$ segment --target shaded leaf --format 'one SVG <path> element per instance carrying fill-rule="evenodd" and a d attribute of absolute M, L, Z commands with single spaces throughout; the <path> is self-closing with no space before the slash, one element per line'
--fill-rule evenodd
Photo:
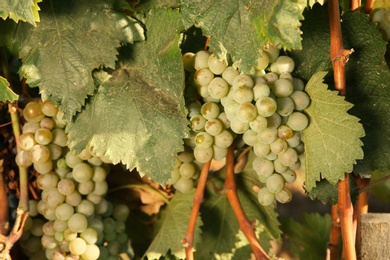
<path fill-rule="evenodd" d="M 324 259 L 326 258 L 326 246 L 329 240 L 329 235 L 331 224 L 331 219 L 329 214 L 322 216 L 317 213 L 312 214 L 304 213 L 301 222 L 297 222 L 292 219 L 281 219 L 283 233 L 287 235 L 292 246 L 292 250 L 295 255 L 299 256 L 299 259 L 305 259 L 309 260 Z"/>
<path fill-rule="evenodd" d="M 185 251 L 182 243 L 181 242 L 185 235 L 191 211 L 193 201 L 194 191 L 193 192 L 185 194 L 178 192 L 175 195 L 168 205 L 162 210 L 160 218 L 156 224 L 156 228 L 158 229 L 153 241 L 144 255 L 150 259 L 158 259 L 162 256 L 164 256 L 169 252 L 178 258 L 185 259 Z M 199 215 L 198 217 L 195 230 L 195 249 L 197 244 L 201 239 L 200 235 L 201 233 L 200 227 L 203 223 Z"/>
<path fill-rule="evenodd" d="M 175 31 L 180 24 L 178 11 L 160 11 L 149 13 L 146 23 L 148 27 L 147 41 L 134 45 L 134 58 L 127 61 L 122 61 L 123 65 L 111 74 L 104 72 L 95 73 L 96 80 L 100 85 L 96 93 L 87 104 L 85 108 L 67 128 L 70 148 L 79 152 L 89 144 L 97 155 L 107 154 L 114 164 L 122 162 L 130 169 L 136 168 L 141 175 L 147 175 L 156 182 L 164 184 L 170 176 L 177 152 L 183 149 L 183 138 L 188 135 L 188 129 L 183 97 L 184 77 L 181 55 L 178 45 L 179 36 Z M 165 34 L 161 35 L 161 30 L 166 30 Z"/>
<path fill-rule="evenodd" d="M 309 195 L 312 200 L 316 199 L 320 200 L 323 204 L 329 203 L 333 204 L 337 204 L 338 200 L 338 186 L 337 184 L 333 185 L 331 183 L 324 179 L 323 179 L 315 183 L 317 184 L 313 187 L 309 194 Z"/>
<path fill-rule="evenodd" d="M 257 62 L 257 58 L 259 55 L 259 49 L 263 49 L 265 45 L 270 43 L 286 49 L 301 49 L 300 23 L 299 20 L 303 18 L 302 13 L 307 2 L 284 0 L 250 1 L 220 0 L 195 1 L 182 0 L 181 12 L 187 28 L 194 24 L 202 29 L 205 35 L 212 38 L 209 45 L 211 51 L 221 58 L 225 58 L 228 51 L 232 56 L 233 60 L 242 72 L 249 72 Z"/>
<path fill-rule="evenodd" d="M 18 95 L 12 91 L 9 87 L 10 84 L 9 83 L 6 79 L 0 76 L 0 102 L 12 102 L 18 100 Z"/>
<path fill-rule="evenodd" d="M 307 191 L 311 190 L 321 178 L 327 179 L 332 184 L 336 184 L 339 180 L 344 178 L 345 172 L 352 172 L 353 168 L 353 164 L 356 164 L 356 160 L 363 158 L 362 141 L 359 139 L 364 136 L 364 129 L 357 118 L 346 113 L 353 105 L 345 101 L 343 97 L 339 96 L 337 91 L 331 91 L 327 89 L 327 85 L 322 82 L 326 72 L 318 72 L 312 76 L 305 89 L 311 99 L 311 103 L 305 111 L 310 116 L 310 125 L 304 130 L 305 140 L 304 144 L 305 148 L 305 167 L 306 179 L 305 184 Z"/>
<path fill-rule="evenodd" d="M 15 30 L 11 30 L 7 39 L 9 48 L 22 59 L 23 65 L 20 70 L 21 77 L 26 77 L 28 84 L 32 87 L 39 85 L 41 93 L 49 98 L 53 103 L 58 104 L 65 113 L 65 118 L 70 119 L 83 106 L 86 98 L 94 93 L 95 88 L 91 71 L 102 66 L 114 68 L 118 48 L 122 42 L 131 42 L 142 38 L 140 27 L 124 15 L 114 12 L 111 4 L 103 0 L 75 1 L 47 0 L 42 3 L 41 21 L 38 27 L 33 27 L 28 24 L 20 24 Z"/>

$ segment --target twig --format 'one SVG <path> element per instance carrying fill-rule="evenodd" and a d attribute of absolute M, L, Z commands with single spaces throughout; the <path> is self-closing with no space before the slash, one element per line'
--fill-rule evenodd
<path fill-rule="evenodd" d="M 366 14 L 370 14 L 371 13 L 374 2 L 374 0 L 366 0 L 365 12 Z"/>
<path fill-rule="evenodd" d="M 326 259 L 333 260 L 337 260 L 339 257 L 340 237 L 340 221 L 339 216 L 337 210 L 337 204 L 332 206 L 331 217 L 331 226 L 329 242 L 327 246 L 328 251 L 330 256 Z"/>
<path fill-rule="evenodd" d="M 348 60 L 349 56 L 352 52 L 351 50 L 344 50 L 342 42 L 342 37 L 340 19 L 339 4 L 339 0 L 331 0 L 328 2 L 329 12 L 330 27 L 331 47 L 330 54 L 332 61 L 334 73 L 335 88 L 344 96 L 346 95 L 345 72 L 345 65 Z M 339 181 L 338 186 L 338 210 L 340 219 L 343 244 L 343 255 L 345 259 L 352 260 L 356 260 L 355 243 L 355 233 L 353 227 L 353 208 L 350 196 L 349 177 L 349 173 L 345 173 L 344 179 Z"/>
<path fill-rule="evenodd" d="M 361 257 L 361 239 L 360 241 L 361 233 L 361 216 L 362 214 L 366 214 L 368 211 L 368 190 L 366 190 L 358 195 L 354 210 L 354 219 L 356 219 L 356 227 L 357 225 L 356 234 L 356 250 L 357 258 L 360 259 Z M 364 179 L 357 175 L 354 175 L 357 187 L 357 189 L 361 189 L 365 187 L 369 184 L 370 180 L 371 179 L 367 178 Z"/>
<path fill-rule="evenodd" d="M 189 222 L 187 228 L 186 232 L 185 237 L 182 241 L 185 248 L 186 256 L 186 260 L 193 260 L 194 258 L 193 252 L 194 252 L 193 246 L 196 221 L 198 217 L 200 206 L 203 200 L 205 186 L 207 181 L 208 174 L 211 163 L 211 160 L 203 165 L 194 197 L 194 202 L 192 208 Z"/>
<path fill-rule="evenodd" d="M 241 229 L 247 238 L 249 242 L 256 259 L 259 260 L 263 260 L 270 259 L 266 253 L 257 240 L 253 225 L 249 220 L 245 214 L 239 201 L 237 193 L 237 189 L 234 177 L 234 143 L 228 148 L 228 153 L 226 157 L 226 177 L 224 185 L 226 192 L 227 197 L 232 207 L 238 221 Z"/>
<path fill-rule="evenodd" d="M 350 5 L 352 7 L 350 7 L 352 11 L 354 11 L 358 10 L 361 6 L 361 1 L 359 0 L 351 0 Z"/>
<path fill-rule="evenodd" d="M 115 192 L 120 190 L 127 189 L 137 188 L 152 192 L 156 194 L 160 197 L 161 197 L 164 202 L 168 204 L 169 203 L 169 199 L 165 196 L 158 190 L 148 185 L 142 184 L 126 184 L 128 185 L 124 185 L 110 189 L 108 192 L 109 193 Z"/>
<path fill-rule="evenodd" d="M 367 191 L 373 187 L 377 185 L 382 183 L 387 180 L 390 179 L 390 175 L 387 175 L 381 178 L 376 180 L 369 183 L 365 186 L 359 189 L 358 188 L 358 192 L 359 194 Z"/>

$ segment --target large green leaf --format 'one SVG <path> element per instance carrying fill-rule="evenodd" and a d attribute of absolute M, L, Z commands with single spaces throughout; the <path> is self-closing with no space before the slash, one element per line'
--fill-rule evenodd
<path fill-rule="evenodd" d="M 146 252 L 145 255 L 149 259 L 158 259 L 162 256 L 165 256 L 170 249 L 170 253 L 180 259 L 185 259 L 185 250 L 182 241 L 185 235 L 191 212 L 191 206 L 193 202 L 194 192 L 185 194 L 177 192 L 168 205 L 162 210 L 160 217 L 156 225 L 158 231 Z M 196 250 L 198 244 L 201 240 L 201 232 L 200 227 L 203 223 L 199 215 L 196 224 L 194 241 L 195 239 L 194 247 Z"/>
<path fill-rule="evenodd" d="M 244 72 L 249 72 L 256 63 L 259 55 L 259 49 L 263 49 L 265 45 L 270 43 L 286 49 L 300 49 L 301 45 L 300 19 L 303 19 L 302 13 L 307 1 L 275 0 L 260 1 L 212 0 L 200 0 L 194 1 L 186 0 L 182 0 L 181 12 L 188 28 L 193 24 L 201 28 L 206 36 L 211 37 L 209 48 L 221 58 L 225 58 L 228 51 L 231 54 L 233 59 L 238 67 Z"/>
<path fill-rule="evenodd" d="M 6 79 L 0 76 L 0 102 L 12 102 L 18 100 L 18 95 L 12 91 L 9 87 L 10 84 L 9 83 Z"/>
<path fill-rule="evenodd" d="M 346 12 L 342 18 L 344 48 L 353 48 L 354 51 L 346 65 L 347 100 L 355 105 L 349 112 L 360 118 L 366 132 L 366 136 L 362 138 L 365 160 L 360 160 L 353 170 L 359 174 L 369 176 L 373 170 L 378 169 L 384 171 L 390 169 L 390 124 L 390 111 L 388 105 L 390 101 L 390 73 L 389 68 L 384 58 L 387 43 L 383 41 L 380 32 L 376 29 L 375 24 L 370 23 L 368 15 L 358 12 Z M 330 72 L 326 78 L 328 85 L 333 85 L 333 76 L 329 44 L 330 40 L 329 23 L 327 19 L 328 13 L 327 5 L 321 6 L 315 5 L 313 9 L 304 13 L 305 19 L 302 23 L 303 39 L 302 43 L 304 51 L 295 51 L 290 54 L 295 60 L 297 70 L 295 76 L 299 77 L 306 81 L 316 72 L 322 70 Z"/>
<path fill-rule="evenodd" d="M 110 75 L 104 72 L 95 74 L 100 85 L 97 91 L 85 108 L 67 128 L 70 148 L 79 152 L 89 144 L 98 155 L 107 154 L 114 163 L 122 162 L 130 169 L 137 168 L 141 175 L 147 175 L 157 182 L 165 185 L 175 161 L 175 154 L 183 148 L 183 138 L 188 135 L 186 113 L 183 96 L 184 76 L 180 50 L 178 46 L 179 35 L 175 32 L 179 25 L 178 11 L 162 11 L 149 13 L 146 23 L 148 27 L 147 41 L 134 45 L 134 58 L 126 61 L 120 61 L 124 64 Z M 164 29 L 165 33 L 161 34 Z"/>
<path fill-rule="evenodd" d="M 143 38 L 142 31 L 134 22 L 124 15 L 114 12 L 111 4 L 104 0 L 94 0 L 82 1 L 72 0 L 68 1 L 54 0 L 46 0 L 41 6 L 41 21 L 38 27 L 33 27 L 28 24 L 21 24 L 9 33 L 7 40 L 9 48 L 21 58 L 23 62 L 20 72 L 21 76 L 26 77 L 29 86 L 39 86 L 41 93 L 47 96 L 65 112 L 65 117 L 69 119 L 83 106 L 87 97 L 93 94 L 95 89 L 91 71 L 102 66 L 114 68 L 118 48 L 122 42 L 130 42 Z"/>
<path fill-rule="evenodd" d="M 9 18 L 17 22 L 20 20 L 31 24 L 35 26 L 39 19 L 38 11 L 39 9 L 37 3 L 41 2 L 41 0 L 2 0 L 0 3 L 0 17 L 5 20 L 5 19 Z"/>
<path fill-rule="evenodd" d="M 318 72 L 311 77 L 306 87 L 306 91 L 309 95 L 311 99 L 311 103 L 305 111 L 310 116 L 310 125 L 304 130 L 305 140 L 305 167 L 306 179 L 305 184 L 307 192 L 311 190 L 321 178 L 327 179 L 332 184 L 336 184 L 339 180 L 344 178 L 345 172 L 352 172 L 356 160 L 363 158 L 362 141 L 359 139 L 364 136 L 364 130 L 357 117 L 348 114 L 347 112 L 353 105 L 345 101 L 343 97 L 338 95 L 338 91 L 332 91 L 328 90 L 327 85 L 322 82 L 326 72 Z"/>

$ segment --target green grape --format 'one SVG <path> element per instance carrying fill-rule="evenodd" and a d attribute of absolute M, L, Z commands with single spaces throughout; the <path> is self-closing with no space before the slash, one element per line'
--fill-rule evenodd
<path fill-rule="evenodd" d="M 277 105 L 275 100 L 269 97 L 264 97 L 256 101 L 256 105 L 259 116 L 260 115 L 264 117 L 268 117 L 273 115 L 276 111 L 277 109 Z"/>
<path fill-rule="evenodd" d="M 195 138 L 196 147 L 200 148 L 201 149 L 205 149 L 211 147 L 213 144 L 214 140 L 213 136 L 206 132 L 201 132 L 197 134 Z"/>
<path fill-rule="evenodd" d="M 241 87 L 234 88 L 233 93 L 233 98 L 236 102 L 240 104 L 248 102 L 251 102 L 253 99 L 253 94 L 252 89 L 249 88 L 245 86 L 241 86 Z"/>
<path fill-rule="evenodd" d="M 58 110 L 58 107 L 56 106 L 51 102 L 47 100 L 41 104 L 41 109 L 44 114 L 49 117 L 53 117 L 57 114 Z"/>
<path fill-rule="evenodd" d="M 293 137 L 294 133 L 292 129 L 288 126 L 286 125 L 282 125 L 277 129 L 278 133 L 278 137 L 283 140 L 288 140 Z"/>
<path fill-rule="evenodd" d="M 88 226 L 88 221 L 86 217 L 83 214 L 79 213 L 74 213 L 68 220 L 68 226 L 71 231 L 76 232 L 83 232 Z"/>
<path fill-rule="evenodd" d="M 53 227 L 56 232 L 58 232 L 63 233 L 68 227 L 67 221 L 64 221 L 57 219 L 53 222 Z"/>
<path fill-rule="evenodd" d="M 52 249 L 56 247 L 57 246 L 57 242 L 53 236 L 49 236 L 45 234 L 41 237 L 41 244 L 44 248 L 48 249 Z"/>
<path fill-rule="evenodd" d="M 270 144 L 274 142 L 278 138 L 277 129 L 275 129 L 267 128 L 260 132 L 259 131 L 257 137 L 260 143 L 265 144 Z"/>
<path fill-rule="evenodd" d="M 267 83 L 271 84 L 271 85 L 279 78 L 277 74 L 273 72 L 270 72 L 268 73 L 263 76 Z"/>
<path fill-rule="evenodd" d="M 209 101 L 209 102 L 204 103 L 201 108 L 201 112 L 202 116 L 206 118 L 208 120 L 212 119 L 217 118 L 220 112 L 220 110 L 218 104 Z"/>
<path fill-rule="evenodd" d="M 199 51 L 195 54 L 194 59 L 194 68 L 197 70 L 199 70 L 203 68 L 208 68 L 208 60 L 211 54 L 209 52 L 205 51 Z"/>
<path fill-rule="evenodd" d="M 75 180 L 80 183 L 86 182 L 92 179 L 93 174 L 93 170 L 91 166 L 89 164 L 85 163 L 77 163 L 79 164 L 75 165 L 72 171 L 72 175 Z"/>
<path fill-rule="evenodd" d="M 102 196 L 94 194 L 95 193 L 90 193 L 87 195 L 87 199 L 93 203 L 93 204 L 97 204 L 101 202 L 102 198 Z"/>
<path fill-rule="evenodd" d="M 194 75 L 194 82 L 195 82 L 197 86 L 206 86 L 214 79 L 214 75 L 212 71 L 211 71 L 207 68 L 203 68 L 201 69 L 196 71 Z"/>
<path fill-rule="evenodd" d="M 182 60 L 184 68 L 186 71 L 191 72 L 195 71 L 195 70 L 194 66 L 195 54 L 191 52 L 188 52 L 182 55 Z"/>
<path fill-rule="evenodd" d="M 105 180 L 107 175 L 107 170 L 100 166 L 94 166 L 93 169 L 93 175 L 92 180 L 95 182 L 101 182 Z"/>
<path fill-rule="evenodd" d="M 74 213 L 74 208 L 70 204 L 64 203 L 57 207 L 55 211 L 56 216 L 56 220 L 57 219 L 65 221 L 69 219 Z"/>
<path fill-rule="evenodd" d="M 197 86 L 197 89 L 200 96 L 204 98 L 208 98 L 209 97 L 208 86 L 209 85 L 199 85 L 201 86 Z"/>
<path fill-rule="evenodd" d="M 206 132 L 212 136 L 215 136 L 219 134 L 223 131 L 224 128 L 222 122 L 218 119 L 209 119 L 211 120 L 207 120 L 207 121 L 204 128 Z"/>
<path fill-rule="evenodd" d="M 94 186 L 93 193 L 94 194 L 102 196 L 106 194 L 108 190 L 108 185 L 106 181 L 103 181 L 99 182 L 94 182 Z M 87 195 L 90 193 L 86 194 Z"/>
<path fill-rule="evenodd" d="M 255 69 L 260 71 L 266 69 L 268 67 L 269 63 L 269 57 L 266 52 L 261 51 L 259 56 L 257 60 L 257 66 L 256 64 Z"/>
<path fill-rule="evenodd" d="M 270 148 L 273 153 L 278 154 L 283 152 L 287 150 L 288 146 L 287 142 L 284 140 L 280 138 L 279 138 L 274 141 L 274 142 L 270 144 Z"/>
<path fill-rule="evenodd" d="M 72 254 L 77 255 L 81 255 L 86 251 L 87 247 L 87 245 L 84 239 L 78 237 L 69 242 L 69 250 Z"/>
<path fill-rule="evenodd" d="M 74 168 L 77 165 L 83 162 L 83 160 L 78 157 L 80 156 L 75 155 L 73 152 L 69 151 L 66 155 L 65 157 L 66 163 L 70 168 Z"/>
<path fill-rule="evenodd" d="M 260 189 L 258 193 L 258 200 L 260 204 L 264 206 L 268 206 L 272 204 L 274 202 L 275 198 L 275 197 L 274 193 L 270 192 L 267 188 L 268 187 L 264 187 Z"/>
<path fill-rule="evenodd" d="M 259 132 L 267 128 L 268 124 L 267 118 L 264 117 L 260 115 L 257 115 L 255 119 L 253 121 L 249 122 L 249 125 L 252 130 L 256 132 Z"/>
<path fill-rule="evenodd" d="M 213 159 L 217 160 L 218 161 L 222 160 L 227 157 L 226 156 L 228 151 L 228 149 L 226 148 L 220 147 L 216 145 L 214 145 L 213 148 Z"/>
<path fill-rule="evenodd" d="M 280 74 L 284 72 L 286 72 L 290 73 L 294 70 L 295 64 L 293 59 L 287 56 L 279 56 L 270 66 L 270 70 L 275 73 Z"/>
<path fill-rule="evenodd" d="M 245 102 L 245 103 L 240 104 L 236 113 L 237 118 L 242 122 L 244 123 L 248 123 L 254 121 L 257 117 L 257 111 L 256 106 L 249 102 Z"/>
<path fill-rule="evenodd" d="M 230 99 L 225 100 L 225 103 L 223 104 L 227 118 L 229 118 L 231 116 L 236 116 L 236 113 L 240 104 L 234 100 L 229 98 Z"/>
<path fill-rule="evenodd" d="M 275 197 L 278 202 L 282 203 L 286 203 L 290 202 L 292 198 L 292 194 L 291 193 L 288 189 L 285 188 L 275 194 Z"/>
<path fill-rule="evenodd" d="M 234 139 L 232 134 L 227 130 L 223 130 L 222 132 L 214 137 L 214 144 L 218 146 L 223 148 L 227 148 L 232 144 Z"/>
<path fill-rule="evenodd" d="M 222 74 L 222 78 L 226 80 L 226 81 L 229 85 L 233 85 L 233 82 L 234 80 L 239 74 L 238 70 L 230 66 L 229 65 Z"/>
<path fill-rule="evenodd" d="M 259 177 L 266 178 L 273 174 L 274 170 L 274 166 L 273 162 L 268 160 L 263 157 L 257 157 L 253 160 L 252 164 L 253 168 L 255 171 L 259 176 Z"/>
<path fill-rule="evenodd" d="M 276 173 L 281 173 L 286 172 L 289 168 L 290 167 L 283 165 L 285 164 L 282 164 L 280 160 L 278 158 L 274 160 L 273 159 L 274 168 Z"/>
<path fill-rule="evenodd" d="M 65 202 L 75 207 L 80 204 L 79 203 L 83 200 L 82 199 L 81 195 L 76 189 L 75 191 L 68 195 L 66 195 Z"/>
<path fill-rule="evenodd" d="M 48 129 L 46 130 L 51 130 L 55 127 L 55 123 L 53 119 L 49 118 L 45 117 L 47 118 L 42 119 L 39 124 L 41 128 Z"/>
<path fill-rule="evenodd" d="M 40 163 L 33 163 L 33 166 L 36 171 L 41 174 L 45 174 L 50 172 L 53 168 L 53 165 L 51 160 L 47 160 L 46 162 Z M 30 154 L 30 159 L 31 157 L 31 152 Z"/>
<path fill-rule="evenodd" d="M 229 86 L 227 82 L 222 78 L 218 77 L 215 77 L 208 85 L 208 92 L 210 96 L 211 97 L 215 99 L 220 99 L 226 96 L 229 92 Z"/>
<path fill-rule="evenodd" d="M 290 146 L 284 153 L 280 153 L 278 156 L 278 158 L 283 165 L 287 166 L 291 166 L 295 164 L 298 160 L 298 155 L 296 151 L 292 148 Z"/>
<path fill-rule="evenodd" d="M 293 79 L 292 75 L 288 72 L 284 72 L 279 75 L 279 79 L 286 79 L 290 81 L 291 83 L 293 80 Z"/>
<path fill-rule="evenodd" d="M 264 97 L 268 97 L 270 94 L 270 90 L 269 86 L 265 83 L 259 83 L 254 86 L 252 90 L 253 94 L 253 99 L 256 101 Z"/>
<path fill-rule="evenodd" d="M 282 173 L 280 173 L 283 177 L 286 183 L 292 183 L 296 180 L 297 176 L 295 172 L 296 171 L 294 171 L 290 169 Z"/>
<path fill-rule="evenodd" d="M 90 165 L 93 166 L 100 166 L 104 163 L 103 162 L 100 158 L 101 157 L 96 156 L 92 156 L 91 158 L 87 160 Z"/>
<path fill-rule="evenodd" d="M 83 199 L 76 207 L 76 212 L 79 213 L 83 214 L 84 216 L 89 217 L 93 215 L 95 210 L 95 206 L 94 205 L 91 201 Z"/>
<path fill-rule="evenodd" d="M 283 98 L 278 98 L 276 99 L 277 107 L 277 111 L 276 111 L 280 116 L 285 117 L 290 115 L 294 110 L 294 104 L 293 100 L 289 97 L 285 97 Z"/>
<path fill-rule="evenodd" d="M 291 81 L 287 79 L 279 78 L 273 82 L 272 89 L 273 94 L 277 97 L 280 98 L 287 97 L 291 95 L 293 91 L 293 85 Z"/>
<path fill-rule="evenodd" d="M 19 139 L 18 145 L 19 145 L 21 149 L 28 151 L 29 150 L 35 145 L 36 145 L 36 141 L 34 135 L 35 134 L 29 133 L 24 133 L 20 135 L 18 139 Z"/>
<path fill-rule="evenodd" d="M 257 137 L 257 132 L 253 130 L 249 129 L 243 134 L 243 140 L 247 145 L 252 146 L 256 144 L 258 142 Z"/>
<path fill-rule="evenodd" d="M 249 124 L 245 122 L 240 121 L 238 118 L 233 119 L 235 120 L 232 119 L 230 125 L 231 130 L 235 133 L 240 134 L 242 134 L 249 129 Z"/>
<path fill-rule="evenodd" d="M 43 128 L 39 129 L 35 132 L 35 139 L 38 144 L 46 145 L 50 143 L 52 139 L 52 134 L 50 130 Z"/>
<path fill-rule="evenodd" d="M 54 161 L 54 160 L 58 160 L 62 155 L 62 148 L 60 146 L 53 144 L 49 144 L 46 146 L 49 150 L 50 154 L 50 159 Z"/>
<path fill-rule="evenodd" d="M 83 260 L 97 260 L 99 258 L 100 254 L 100 250 L 98 246 L 94 244 L 88 244 L 87 243 L 85 252 L 81 255 Z"/>
<path fill-rule="evenodd" d="M 305 109 L 309 106 L 310 102 L 310 97 L 304 92 L 299 90 L 295 90 L 290 96 L 293 101 L 295 106 L 295 110 L 301 111 Z"/>
<path fill-rule="evenodd" d="M 293 147 L 297 147 L 301 142 L 301 133 L 297 131 L 292 131 L 292 133 L 291 138 L 285 139 L 289 146 L 295 148 Z M 291 127 L 290 129 L 292 130 Z"/>
<path fill-rule="evenodd" d="M 269 144 L 265 144 L 258 142 L 253 146 L 253 150 L 256 156 L 260 157 L 264 157 L 268 155 L 270 152 L 270 146 Z"/>
<path fill-rule="evenodd" d="M 37 185 L 40 189 L 45 190 L 46 190 L 57 187 L 57 186 L 59 179 L 56 174 L 52 173 L 46 173 L 48 174 L 39 175 L 37 179 Z"/>
<path fill-rule="evenodd" d="M 29 122 L 40 122 L 45 116 L 41 109 L 41 104 L 37 102 L 29 102 L 25 107 L 23 110 L 23 117 Z"/>
<path fill-rule="evenodd" d="M 233 88 L 236 89 L 240 87 L 246 87 L 251 89 L 252 87 L 253 89 L 254 84 L 253 80 L 249 75 L 245 74 L 241 74 L 234 78 L 234 79 L 232 83 Z"/>
<path fill-rule="evenodd" d="M 269 191 L 273 193 L 276 193 L 282 190 L 284 186 L 285 183 L 283 178 L 280 174 L 274 173 L 268 177 L 266 182 L 266 186 Z"/>
<path fill-rule="evenodd" d="M 279 48 L 278 48 L 275 46 L 269 46 L 263 51 L 268 54 L 269 58 L 269 62 L 271 63 L 275 61 L 278 57 L 280 52 Z"/>
<path fill-rule="evenodd" d="M 67 138 L 64 129 L 60 128 L 56 128 L 52 130 L 52 143 L 57 145 L 61 147 L 66 147 L 67 145 Z"/>
<path fill-rule="evenodd" d="M 126 221 L 129 216 L 130 212 L 130 210 L 128 206 L 124 204 L 116 204 L 113 210 L 113 214 L 112 214 L 115 220 L 120 221 Z"/>
<path fill-rule="evenodd" d="M 213 158 L 213 148 L 211 147 L 207 147 L 209 148 L 202 149 L 198 147 L 195 147 L 194 150 L 194 155 L 196 160 L 201 163 L 205 163 L 209 161 Z"/>
<path fill-rule="evenodd" d="M 89 180 L 78 184 L 77 189 L 81 195 L 87 195 L 93 192 L 94 191 L 95 183 L 91 180 Z"/>
<path fill-rule="evenodd" d="M 75 185 L 73 181 L 69 179 L 63 179 L 58 182 L 57 188 L 60 193 L 66 196 L 71 194 L 73 193 L 75 189 Z"/>
<path fill-rule="evenodd" d="M 36 131 L 40 128 L 40 124 L 37 122 L 27 122 L 23 125 L 22 129 L 22 133 L 25 134 L 29 133 L 34 134 L 35 134 Z"/>
<path fill-rule="evenodd" d="M 181 164 L 180 168 L 179 169 L 180 175 L 184 178 L 190 178 L 195 174 L 196 170 L 196 169 L 193 163 L 188 162 L 190 163 L 185 163 Z"/>
<path fill-rule="evenodd" d="M 45 145 L 37 144 L 30 149 L 30 158 L 33 163 L 43 163 L 48 161 L 50 157 L 50 152 L 48 148 Z"/>
<path fill-rule="evenodd" d="M 303 81 L 301 79 L 297 78 L 293 78 L 293 87 L 294 91 L 303 91 L 305 86 Z"/>
<path fill-rule="evenodd" d="M 222 112 L 218 115 L 217 119 L 219 119 L 220 120 L 222 124 L 224 129 L 226 129 L 230 128 L 230 121 L 228 120 L 226 112 Z"/>
<path fill-rule="evenodd" d="M 228 66 L 227 61 L 222 59 L 222 60 L 217 58 L 214 54 L 211 54 L 208 59 L 208 66 L 209 68 L 214 74 L 219 75 L 223 73 L 227 67 Z"/>
<path fill-rule="evenodd" d="M 287 125 L 293 130 L 296 131 L 301 131 L 305 129 L 308 126 L 309 122 L 308 117 L 304 114 L 300 112 L 293 112 L 289 117 L 286 124 Z"/>
<path fill-rule="evenodd" d="M 21 151 L 17 153 L 15 160 L 16 164 L 20 167 L 24 167 L 26 168 L 32 165 L 34 163 L 31 160 L 29 151 L 23 150 L 21 150 Z"/>
<path fill-rule="evenodd" d="M 173 185 L 175 188 L 175 189 L 182 193 L 187 193 L 191 191 L 194 187 L 194 181 L 191 179 L 186 178 L 182 177 Z"/>

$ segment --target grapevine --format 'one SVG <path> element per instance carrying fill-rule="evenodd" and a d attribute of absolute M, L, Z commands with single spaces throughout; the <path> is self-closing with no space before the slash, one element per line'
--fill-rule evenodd
<path fill-rule="evenodd" d="M 51 0 L 16 0 L 11 3 L 0 3 L 0 184 L 0 259 L 134 259 L 272 259 L 276 257 L 308 259 L 360 259 L 368 254 L 361 223 L 368 210 L 369 192 L 386 197 L 390 193 L 386 183 L 390 166 L 390 119 L 388 82 L 390 78 L 388 42 L 390 38 L 390 8 L 385 1 L 340 0 L 336 1 L 261 1 L 207 0 L 203 1 Z M 297 204 L 309 207 L 310 201 L 298 202 L 301 197 L 320 200 L 326 215 L 301 213 Z"/>

